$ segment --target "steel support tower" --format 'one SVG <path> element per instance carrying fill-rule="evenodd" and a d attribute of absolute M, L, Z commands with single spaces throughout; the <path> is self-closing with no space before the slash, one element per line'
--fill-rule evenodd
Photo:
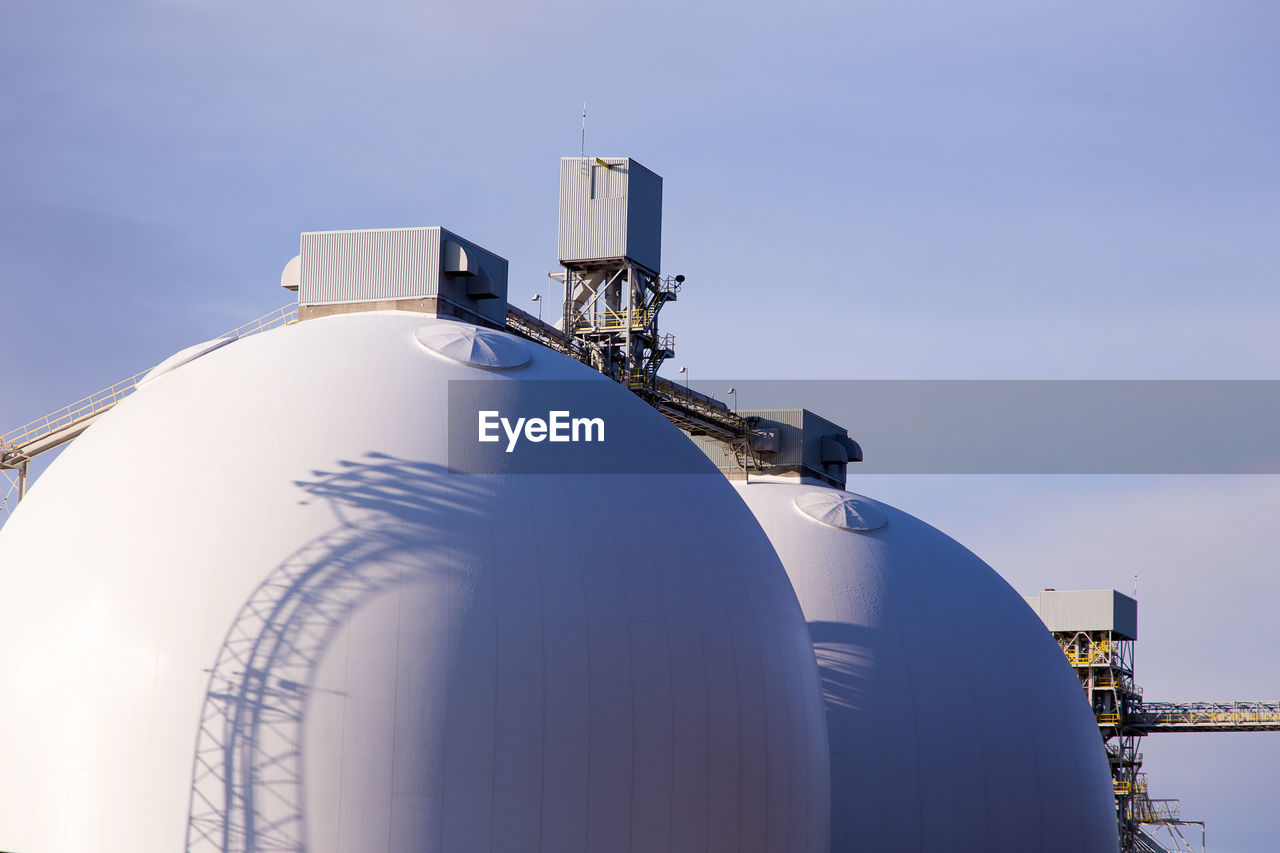
<path fill-rule="evenodd" d="M 560 328 L 577 342 L 587 362 L 598 371 L 632 388 L 652 388 L 663 361 L 674 356 L 674 337 L 658 330 L 658 317 L 663 305 L 676 299 L 684 276 L 660 276 L 661 248 L 662 178 L 630 158 L 568 157 L 561 161 L 559 240 L 559 260 L 564 273 L 552 275 L 563 283 L 564 299 Z"/>
<path fill-rule="evenodd" d="M 1061 591 L 1047 589 L 1026 599 L 1051 631 L 1077 675 L 1097 721 L 1111 767 L 1121 853 L 1146 853 L 1167 850 L 1144 829 L 1149 826 L 1166 828 L 1176 849 L 1194 850 L 1181 833 L 1181 825 L 1200 825 L 1203 851 L 1203 822 L 1182 820 L 1178 800 L 1153 800 L 1148 797 L 1147 775 L 1142 772 L 1141 739 L 1151 733 L 1174 732 L 1280 731 L 1280 702 L 1147 702 L 1134 678 L 1134 648 L 1137 637 L 1137 600 L 1112 590 L 1083 590 Z"/>
<path fill-rule="evenodd" d="M 674 336 L 658 330 L 658 315 L 665 303 L 676 300 L 684 276 L 664 277 L 626 259 L 615 259 L 610 261 L 565 262 L 564 272 L 555 277 L 564 283 L 565 303 L 563 326 L 580 344 L 592 368 L 632 388 L 653 388 L 662 362 L 674 356 Z"/>
<path fill-rule="evenodd" d="M 1112 778 L 1122 850 L 1133 850 L 1131 835 L 1136 824 L 1133 804 L 1143 759 L 1139 746 L 1142 735 L 1128 727 L 1127 721 L 1141 702 L 1141 688 L 1134 683 L 1134 638 L 1118 630 L 1054 630 L 1054 636 L 1079 678 L 1097 722 L 1106 750 Z"/>

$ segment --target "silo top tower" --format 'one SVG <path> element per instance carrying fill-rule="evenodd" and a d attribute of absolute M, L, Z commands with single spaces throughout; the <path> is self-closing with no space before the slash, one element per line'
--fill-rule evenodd
<path fill-rule="evenodd" d="M 612 261 L 629 261 L 655 275 L 660 270 L 661 250 L 662 178 L 633 159 L 622 157 L 564 157 L 561 162 L 559 225 L 559 262 L 565 266 Z"/>
<path fill-rule="evenodd" d="M 562 329 L 577 341 L 585 358 L 594 368 L 634 389 L 652 388 L 662 362 L 674 354 L 672 336 L 658 333 L 657 316 L 665 302 L 674 300 L 683 276 L 667 279 L 660 277 L 661 246 L 662 177 L 627 157 L 564 157 L 561 162 L 558 260 L 564 268 L 565 304 Z"/>

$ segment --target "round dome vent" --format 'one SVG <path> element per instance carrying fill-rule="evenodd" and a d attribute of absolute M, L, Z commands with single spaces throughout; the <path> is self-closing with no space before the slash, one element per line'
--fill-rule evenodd
<path fill-rule="evenodd" d="M 508 370 L 521 368 L 529 362 L 531 357 L 526 347 L 506 334 L 492 330 L 454 323 L 436 323 L 417 329 L 414 334 L 416 339 L 424 348 L 437 355 L 465 365 L 492 370 Z"/>
<path fill-rule="evenodd" d="M 137 387 L 141 388 L 157 378 L 185 365 L 194 360 L 234 342 L 239 339 L 233 334 L 216 339 L 197 344 L 182 350 L 161 362 L 138 381 Z"/>
<path fill-rule="evenodd" d="M 734 484 L 764 529 L 789 574 L 807 623 L 823 686 L 830 746 L 832 823 L 830 852 L 983 850 L 992 853 L 1117 851 L 1116 812 L 1106 753 L 1078 679 L 1052 636 L 1015 590 L 977 556 L 934 527 L 881 501 L 837 489 L 778 482 Z M 845 530 L 877 529 L 875 535 L 848 535 Z"/>
<path fill-rule="evenodd" d="M 868 502 L 857 497 L 829 490 L 823 490 L 798 495 L 793 502 L 797 509 L 814 520 L 830 526 L 845 530 L 860 532 L 869 532 L 883 528 L 887 523 L 884 515 Z"/>

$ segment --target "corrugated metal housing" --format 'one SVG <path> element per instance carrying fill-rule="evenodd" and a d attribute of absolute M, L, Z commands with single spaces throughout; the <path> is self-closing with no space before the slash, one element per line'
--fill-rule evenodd
<path fill-rule="evenodd" d="M 631 158 L 565 157 L 561 162 L 559 229 L 559 260 L 569 264 L 589 261 L 627 259 L 655 273 L 660 270 L 661 246 L 662 178 Z"/>
<path fill-rule="evenodd" d="M 802 409 L 740 410 L 738 415 L 754 421 L 753 446 L 757 460 L 764 468 L 765 474 L 792 474 L 817 478 L 843 489 L 846 480 L 847 452 L 844 461 L 831 457 L 829 443 L 824 451 L 824 440 L 834 440 L 843 448 L 850 442 L 845 428 L 808 410 Z M 741 471 L 734 451 L 719 441 L 705 436 L 693 436 L 692 440 L 715 464 L 732 479 Z"/>
<path fill-rule="evenodd" d="M 1110 631 L 1130 640 L 1137 640 L 1137 601 L 1115 590 L 1043 590 L 1039 595 L 1023 597 L 1051 631 Z"/>
<path fill-rule="evenodd" d="M 441 227 L 404 228 L 306 232 L 301 235 L 301 277 L 298 294 L 301 306 L 405 300 L 437 299 L 489 319 L 500 326 L 506 322 L 507 260 Z"/>

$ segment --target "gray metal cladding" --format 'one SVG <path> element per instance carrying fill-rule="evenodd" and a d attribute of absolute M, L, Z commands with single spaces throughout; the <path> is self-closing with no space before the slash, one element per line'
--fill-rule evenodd
<path fill-rule="evenodd" d="M 627 197 L 628 187 L 631 170 L 631 161 L 623 158 L 611 158 L 607 160 L 601 159 L 605 165 L 594 161 L 588 164 L 590 185 L 590 199 L 600 201 Z"/>
<path fill-rule="evenodd" d="M 788 409 L 784 410 L 740 410 L 736 412 L 750 423 L 752 451 L 751 472 L 767 475 L 816 479 L 836 487 L 843 487 L 846 482 L 849 462 L 861 461 L 861 449 L 848 435 L 844 428 L 807 410 Z M 732 480 L 747 478 L 739 452 L 714 439 L 704 436 L 689 436 L 691 441 L 721 471 Z"/>
<path fill-rule="evenodd" d="M 1137 640 L 1137 605 L 1135 600 L 1115 590 L 1044 590 L 1039 595 L 1026 597 L 1027 602 L 1051 631 L 1110 631 L 1131 639 Z"/>
<path fill-rule="evenodd" d="M 660 269 L 662 178 L 630 158 L 562 157 L 559 223 L 559 259 L 563 262 L 626 258 L 655 272 Z"/>
<path fill-rule="evenodd" d="M 437 227 L 305 232 L 301 238 L 302 272 L 298 303 L 306 305 L 438 296 L 439 290 L 442 228 Z"/>
<path fill-rule="evenodd" d="M 303 233 L 301 240 L 301 277 L 299 291 L 299 305 L 317 305 L 433 298 L 462 307 L 500 326 L 504 324 L 507 310 L 508 262 L 503 258 L 441 227 L 400 228 Z M 460 269 L 446 269 L 445 247 L 453 247 L 449 264 Z"/>
<path fill-rule="evenodd" d="M 630 161 L 630 171 L 627 218 L 628 234 L 627 241 L 628 257 L 654 271 L 660 271 L 661 254 L 662 200 L 662 178 L 634 161 Z"/>
<path fill-rule="evenodd" d="M 468 257 L 470 274 L 452 275 L 445 271 L 437 275 L 436 291 L 442 299 L 467 308 L 487 318 L 501 328 L 505 323 L 508 300 L 508 264 L 507 260 L 445 229 L 438 229 L 442 243 L 439 248 L 437 270 L 444 270 L 444 243 L 454 243 L 462 247 Z"/>
<path fill-rule="evenodd" d="M 801 409 L 786 410 L 745 410 L 739 413 L 745 417 L 755 416 L 760 418 L 759 429 L 778 431 L 778 452 L 769 458 L 769 463 L 777 465 L 804 465 L 818 471 L 823 471 L 821 439 L 826 436 L 846 433 L 844 428 L 807 410 Z"/>
<path fill-rule="evenodd" d="M 753 442 L 759 463 L 769 468 L 808 469 L 813 473 L 838 477 L 842 482 L 844 475 L 833 465 L 823 465 L 823 438 L 847 435 L 844 428 L 812 412 L 803 409 L 742 410 L 737 413 L 746 418 L 757 418 Z M 722 471 L 735 472 L 739 470 L 736 454 L 715 439 L 695 436 L 691 438 L 703 453 Z"/>
<path fill-rule="evenodd" d="M 803 430 L 805 410 L 744 410 L 739 413 L 745 417 L 760 417 L 757 429 L 777 431 L 778 439 L 778 453 L 769 455 L 768 462 L 774 465 L 793 465 L 802 464 L 804 460 Z"/>
<path fill-rule="evenodd" d="M 721 441 L 705 436 L 689 436 L 690 440 L 707 456 L 718 469 L 726 472 L 739 470 L 739 466 L 731 449 Z"/>

